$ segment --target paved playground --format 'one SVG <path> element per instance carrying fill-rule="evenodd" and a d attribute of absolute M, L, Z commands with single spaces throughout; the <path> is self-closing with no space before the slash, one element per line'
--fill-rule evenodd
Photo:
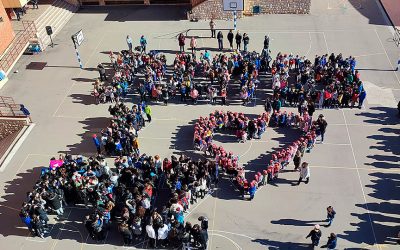
<path fill-rule="evenodd" d="M 291 186 L 298 178 L 298 173 L 292 172 L 282 173 L 276 185 L 267 185 L 257 192 L 254 201 L 244 201 L 228 180 L 220 182 L 215 192 L 194 205 L 187 216 L 188 220 L 195 221 L 202 214 L 209 218 L 209 249 L 309 249 L 309 239 L 304 239 L 314 224 L 319 223 L 326 218 L 326 207 L 332 205 L 338 214 L 331 228 L 322 228 L 321 243 L 325 243 L 331 231 L 338 235 L 338 249 L 397 249 L 395 238 L 400 230 L 400 195 L 398 191 L 400 180 L 400 127 L 396 106 L 400 98 L 400 72 L 393 72 L 400 51 L 394 44 L 388 22 L 374 0 L 313 0 L 312 14 L 303 16 L 289 15 L 273 15 L 250 17 L 238 21 L 239 30 L 250 35 L 250 50 L 260 51 L 265 33 L 270 35 L 272 56 L 279 52 L 305 55 L 313 60 L 314 56 L 333 52 L 355 56 L 367 91 L 367 103 L 363 109 L 319 110 L 315 114 L 323 113 L 329 124 L 324 144 L 317 144 L 311 153 L 304 155 L 311 166 L 311 177 L 309 185 Z M 95 105 L 91 94 L 93 81 L 98 75 L 96 67 L 99 62 L 109 62 L 108 52 L 126 49 L 125 37 L 128 33 L 138 43 L 140 35 L 146 35 L 149 48 L 165 52 L 170 62 L 179 48 L 175 36 L 181 31 L 193 28 L 208 28 L 208 22 L 192 23 L 176 18 L 184 14 L 174 6 L 162 11 L 159 7 L 128 7 L 100 8 L 86 8 L 76 14 L 55 39 L 56 46 L 36 56 L 23 56 L 13 69 L 20 71 L 11 75 L 9 81 L 0 91 L 0 95 L 9 96 L 28 107 L 36 125 L 7 167 L 0 170 L 0 240 L 2 249 L 77 249 L 86 250 L 103 248 L 123 249 L 121 237 L 116 229 L 110 231 L 103 243 L 92 242 L 81 222 L 86 210 L 79 208 L 67 209 L 64 220 L 52 222 L 51 236 L 45 239 L 33 238 L 18 218 L 18 211 L 27 191 L 31 190 L 42 166 L 46 166 L 50 157 L 63 153 L 89 155 L 96 154 L 90 135 L 106 126 L 109 117 L 107 104 Z M 181 152 L 200 157 L 192 149 L 193 122 L 200 116 L 205 116 L 215 109 L 241 111 L 247 114 L 260 114 L 264 106 L 244 107 L 237 104 L 221 107 L 200 102 L 196 105 L 176 104 L 152 106 L 154 121 L 141 132 L 139 136 L 141 151 L 151 155 L 158 154 L 163 158 Z M 268 128 L 262 139 L 239 144 L 221 135 L 219 142 L 228 150 L 239 154 L 241 162 L 250 173 L 259 170 L 270 158 L 270 152 L 296 139 L 296 130 Z M 85 70 L 79 69 L 70 36 L 82 28 L 86 39 L 79 49 Z M 209 31 L 189 31 L 189 35 L 199 36 L 198 46 L 216 53 L 217 41 L 209 38 Z M 48 62 L 42 71 L 24 69 L 31 62 Z M 231 21 L 216 21 L 218 29 L 232 27 Z M 258 104 L 262 104 L 263 94 L 257 94 Z M 137 244 L 137 248 L 145 247 L 147 242 Z"/>

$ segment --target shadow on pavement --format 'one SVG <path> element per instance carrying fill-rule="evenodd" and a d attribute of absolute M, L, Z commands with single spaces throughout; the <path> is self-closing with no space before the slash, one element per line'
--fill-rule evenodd
<path fill-rule="evenodd" d="M 352 216 L 357 217 L 360 222 L 350 224 L 357 228 L 353 231 L 346 231 L 337 237 L 343 238 L 349 241 L 361 244 L 364 243 L 372 245 L 376 243 L 381 244 L 395 245 L 397 244 L 395 239 L 399 231 L 398 225 L 400 206 L 400 195 L 397 191 L 400 185 L 400 173 L 384 171 L 380 172 L 379 169 L 392 170 L 398 170 L 400 159 L 400 129 L 392 127 L 382 127 L 377 130 L 385 135 L 370 135 L 366 137 L 374 143 L 369 147 L 375 151 L 379 150 L 380 154 L 368 155 L 367 157 L 375 161 L 372 163 L 364 163 L 364 165 L 369 165 L 378 171 L 373 171 L 368 174 L 368 180 L 364 184 L 367 189 L 367 200 L 375 199 L 373 202 L 370 201 L 365 204 L 357 204 L 354 206 L 365 209 L 365 213 L 359 214 L 353 212 Z M 396 108 L 380 107 L 373 107 L 369 110 L 356 115 L 365 118 L 364 122 L 368 124 L 381 125 L 398 125 L 400 120 L 398 116 Z"/>
<path fill-rule="evenodd" d="M 187 20 L 187 14 L 186 14 L 189 9 L 189 5 L 138 5 L 136 6 L 103 6 L 105 7 L 98 6 L 92 7 L 86 6 L 79 10 L 78 14 L 107 14 L 104 21 L 115 21 L 119 22 L 134 21 L 172 21 Z"/>
<path fill-rule="evenodd" d="M 58 153 L 77 155 L 89 156 L 93 156 L 97 154 L 95 145 L 92 139 L 93 134 L 99 135 L 100 132 L 108 126 L 111 120 L 110 118 L 102 117 L 95 118 L 88 118 L 83 121 L 80 121 L 81 124 L 83 124 L 83 129 L 86 131 L 77 135 L 81 137 L 81 141 L 77 143 L 71 145 L 67 145 L 68 150 L 60 151 Z"/>

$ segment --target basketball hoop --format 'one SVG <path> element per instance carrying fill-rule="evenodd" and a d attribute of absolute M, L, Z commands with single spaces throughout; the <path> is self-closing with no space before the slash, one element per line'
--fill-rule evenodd
<path fill-rule="evenodd" d="M 223 0 L 223 10 L 226 11 L 233 11 L 234 30 L 236 31 L 237 29 L 237 11 L 243 11 L 244 9 L 244 0 Z"/>

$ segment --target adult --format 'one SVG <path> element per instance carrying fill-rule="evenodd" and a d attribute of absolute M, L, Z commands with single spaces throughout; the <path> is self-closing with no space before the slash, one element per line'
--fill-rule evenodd
<path fill-rule="evenodd" d="M 309 183 L 310 175 L 310 169 L 307 162 L 304 162 L 301 164 L 300 173 L 299 179 L 297 185 L 300 185 L 301 182 L 305 180 L 305 184 L 307 184 Z"/>
<path fill-rule="evenodd" d="M 322 235 L 320 228 L 320 225 L 316 224 L 314 227 L 306 237 L 306 239 L 311 237 L 312 245 L 313 246 L 318 246 L 319 244 L 320 239 Z"/>
<path fill-rule="evenodd" d="M 249 40 L 250 40 L 248 35 L 246 34 L 248 33 L 244 33 L 243 36 L 244 51 L 247 52 L 248 48 Z"/>
<path fill-rule="evenodd" d="M 142 35 L 139 42 L 140 42 L 141 50 L 142 52 L 146 53 L 147 40 L 146 39 L 144 36 L 145 35 Z"/>
<path fill-rule="evenodd" d="M 132 43 L 133 43 L 132 38 L 128 35 L 127 34 L 126 41 L 128 46 L 128 50 L 131 51 L 132 51 L 133 46 Z"/>
<path fill-rule="evenodd" d="M 236 48 L 239 52 L 241 49 L 242 36 L 238 30 L 235 36 L 236 46 Z"/>
<path fill-rule="evenodd" d="M 222 51 L 223 49 L 223 35 L 222 31 L 219 31 L 217 35 L 218 45 L 219 50 Z"/>
<path fill-rule="evenodd" d="M 195 54 L 197 46 L 197 41 L 195 37 L 191 37 L 190 44 L 192 55 L 195 56 Z"/>
<path fill-rule="evenodd" d="M 215 27 L 216 25 L 213 19 L 211 19 L 209 24 L 211 32 L 211 38 L 215 38 L 216 36 L 216 32 Z"/>
<path fill-rule="evenodd" d="M 103 65 L 102 64 L 101 62 L 99 65 L 98 63 L 97 69 L 99 73 L 100 77 L 101 82 L 102 81 L 106 81 L 107 79 L 106 75 L 106 71 Z"/>
<path fill-rule="evenodd" d="M 315 111 L 315 106 L 314 102 L 310 100 L 307 104 L 307 111 L 310 117 L 312 117 Z"/>
<path fill-rule="evenodd" d="M 233 30 L 230 30 L 227 36 L 228 42 L 229 40 L 230 49 L 233 50 L 233 45 L 234 35 L 232 31 Z"/>
<path fill-rule="evenodd" d="M 266 35 L 264 39 L 264 50 L 267 50 L 268 52 L 269 48 L 269 42 L 270 40 L 268 35 Z"/>
<path fill-rule="evenodd" d="M 335 218 L 336 213 L 332 206 L 328 206 L 327 209 L 327 219 L 326 221 L 328 222 L 327 227 L 331 226 L 332 223 L 334 218 Z"/>
<path fill-rule="evenodd" d="M 316 122 L 317 130 L 317 135 L 320 135 L 321 137 L 321 141 L 319 142 L 323 143 L 324 139 L 324 134 L 325 136 L 326 129 L 328 125 L 327 121 L 325 119 L 323 114 L 320 114 Z"/>
<path fill-rule="evenodd" d="M 178 38 L 178 42 L 180 50 L 181 53 L 185 51 L 185 35 L 184 37 L 183 33 L 180 33 Z"/>
<path fill-rule="evenodd" d="M 295 166 L 294 170 L 296 171 L 299 170 L 299 169 L 301 162 L 302 155 L 301 150 L 298 149 L 295 154 L 293 160 Z"/>

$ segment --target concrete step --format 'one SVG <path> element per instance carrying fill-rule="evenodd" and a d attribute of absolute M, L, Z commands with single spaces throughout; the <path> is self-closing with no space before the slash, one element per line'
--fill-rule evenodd
<path fill-rule="evenodd" d="M 56 0 L 41 16 L 37 19 L 36 19 L 35 23 L 38 28 L 45 22 L 47 18 L 51 15 L 57 10 L 61 8 L 64 8 L 66 4 L 66 2 L 61 0 Z"/>
<path fill-rule="evenodd" d="M 75 14 L 72 12 L 65 12 L 62 17 L 61 16 L 55 24 L 54 23 L 53 31 L 54 33 L 52 34 L 58 34 L 61 30 L 67 23 L 72 17 Z M 50 38 L 46 33 L 44 37 L 42 40 L 43 43 L 47 45 L 47 46 L 51 44 L 51 42 Z M 52 37 L 54 37 L 53 35 Z"/>
<path fill-rule="evenodd" d="M 47 34 L 45 27 L 47 26 L 51 26 L 53 31 L 52 39 L 53 39 L 70 19 L 78 9 L 78 6 L 74 6 L 62 0 L 57 0 L 43 15 L 39 17 L 39 18 L 36 22 L 37 31 L 37 35 L 42 44 L 43 50 L 49 45 L 51 44 L 50 38 Z"/>
<path fill-rule="evenodd" d="M 45 26 L 50 25 L 51 27 L 51 21 L 55 18 L 61 13 L 66 10 L 67 4 L 66 2 L 62 2 L 61 4 L 56 6 L 51 6 L 53 7 L 49 8 L 45 16 L 40 20 L 36 23 L 36 25 L 38 32 L 42 32 L 43 30 L 45 33 Z"/>

